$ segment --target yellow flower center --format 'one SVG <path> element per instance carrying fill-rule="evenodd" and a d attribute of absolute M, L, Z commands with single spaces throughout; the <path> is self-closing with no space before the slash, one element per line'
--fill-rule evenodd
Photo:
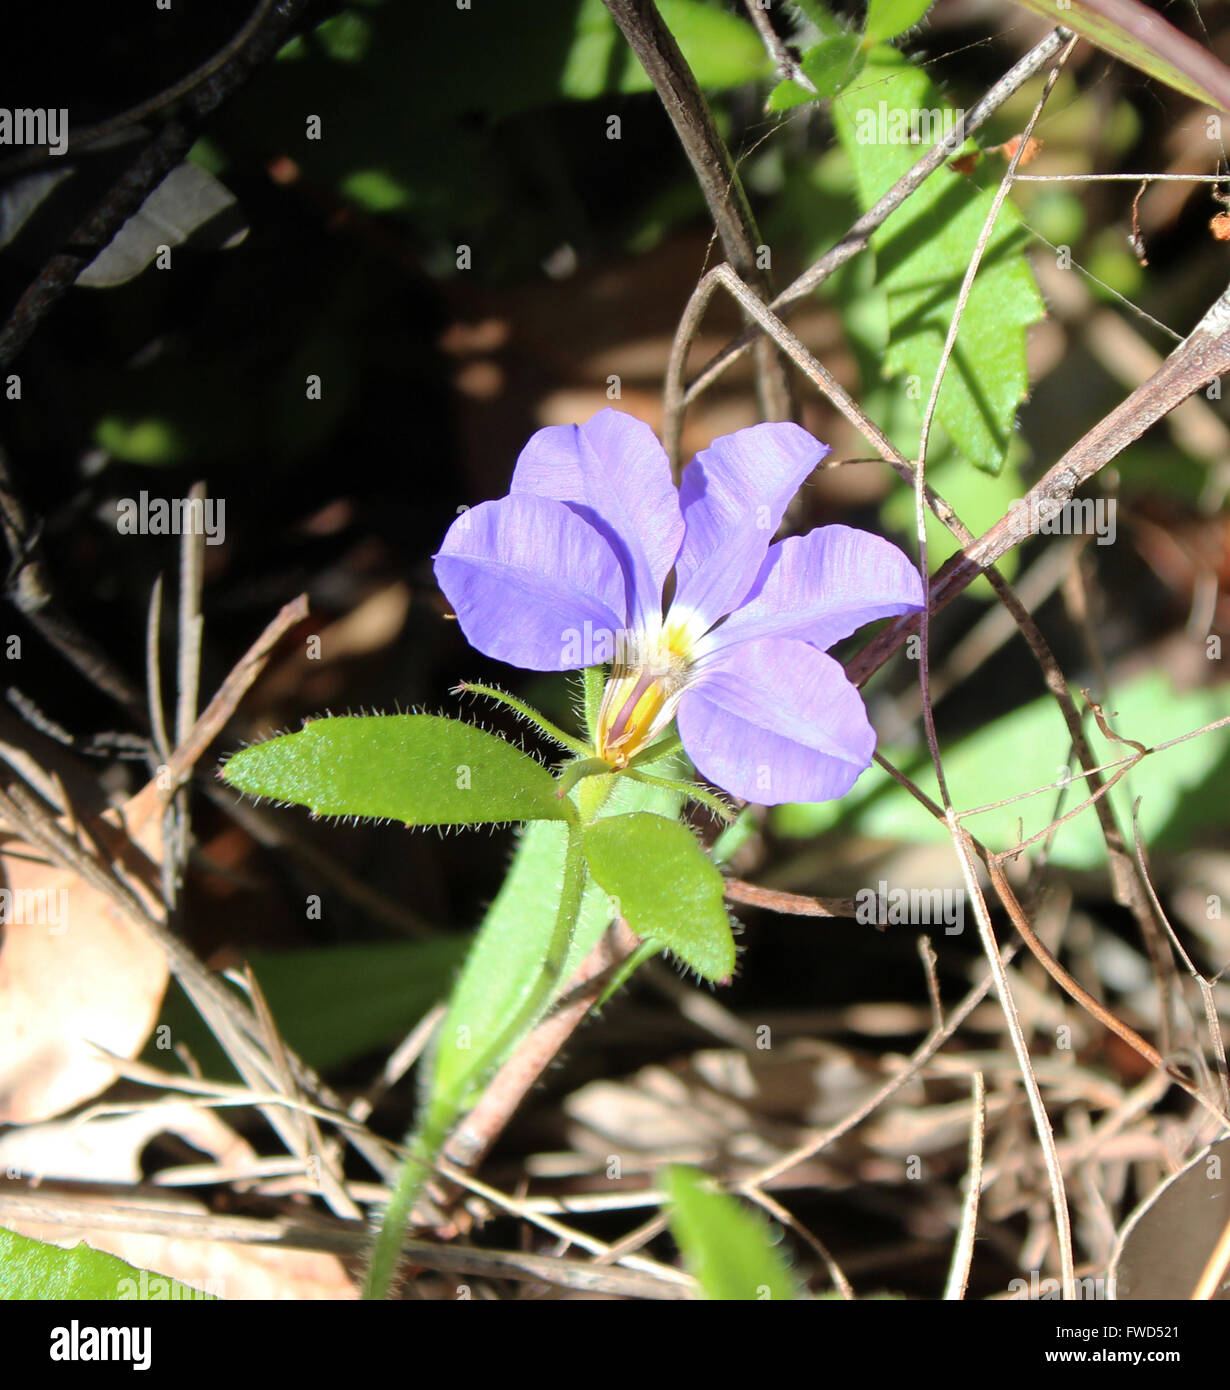
<path fill-rule="evenodd" d="M 626 767 L 632 758 L 656 739 L 672 720 L 679 698 L 687 684 L 696 633 L 684 618 L 673 618 L 651 639 L 639 638 L 632 652 L 618 652 L 605 688 L 599 714 L 597 736 L 597 753 L 616 770 Z"/>

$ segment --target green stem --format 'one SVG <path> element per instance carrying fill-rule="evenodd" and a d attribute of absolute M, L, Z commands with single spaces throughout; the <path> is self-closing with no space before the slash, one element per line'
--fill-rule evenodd
<path fill-rule="evenodd" d="M 593 757 L 594 758 L 576 759 L 566 766 L 557 779 L 557 797 L 563 798 L 583 779 L 595 776 L 611 775 L 611 767 L 604 759 Z"/>
<path fill-rule="evenodd" d="M 598 721 L 606 678 L 605 666 L 597 665 L 583 669 L 582 676 L 583 705 L 586 727 L 591 743 L 596 745 Z"/>
<path fill-rule="evenodd" d="M 408 1152 L 400 1170 L 371 1253 L 362 1295 L 366 1300 L 382 1300 L 386 1298 L 398 1265 L 402 1240 L 412 1210 L 429 1178 L 456 1116 L 447 1108 L 436 1104 L 417 1130 L 407 1137 Z"/>
<path fill-rule="evenodd" d="M 397 1179 L 372 1250 L 363 1293 L 365 1299 L 385 1299 L 399 1264 L 400 1251 L 408 1220 L 450 1134 L 465 1109 L 465 1102 L 476 1080 L 481 1080 L 500 1062 L 551 1001 L 563 981 L 585 887 L 586 871 L 580 825 L 574 822 L 568 825 L 563 877 L 555 926 L 537 982 L 515 1015 L 466 1078 L 463 1088 L 452 1094 L 437 1097 L 423 1120 L 407 1138 L 407 1155 Z"/>
<path fill-rule="evenodd" d="M 725 863 L 756 833 L 758 824 L 752 807 L 745 807 L 732 822 L 724 828 L 710 848 L 710 858 L 715 865 L 719 866 Z"/>
<path fill-rule="evenodd" d="M 628 981 L 640 966 L 648 960 L 662 954 L 664 948 L 660 943 L 651 939 L 641 941 L 635 949 L 618 967 L 615 973 L 593 1006 L 595 1012 L 601 1010 L 605 1005 Z"/>

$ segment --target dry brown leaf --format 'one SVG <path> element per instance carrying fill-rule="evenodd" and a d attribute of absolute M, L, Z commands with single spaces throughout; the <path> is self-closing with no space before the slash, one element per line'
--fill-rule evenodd
<path fill-rule="evenodd" d="M 29 1123 L 50 1118 L 103 1091 L 116 1076 L 113 1063 L 97 1051 L 97 1046 L 126 1059 L 138 1055 L 158 1016 L 169 973 L 163 949 L 106 895 L 70 871 L 0 852 L 9 906 L 0 953 L 0 1123 Z M 148 788 L 128 802 L 132 830 L 143 849 L 160 852 L 160 819 L 149 813 L 158 792 Z M 108 813 L 108 824 L 100 827 L 133 868 L 152 873 L 150 860 L 137 864 L 133 845 L 116 829 L 116 813 Z M 146 901 L 151 912 L 161 912 L 151 892 Z"/>
<path fill-rule="evenodd" d="M 93 1115 L 84 1120 L 52 1121 L 15 1128 L 0 1138 L 0 1168 L 41 1180 L 139 1183 L 142 1179 L 141 1153 L 158 1134 L 173 1133 L 223 1165 L 255 1159 L 254 1150 L 210 1109 L 195 1101 L 167 1099 L 147 1103 L 127 1114 Z"/>
<path fill-rule="evenodd" d="M 593 1081 L 565 1100 L 571 1142 L 583 1153 L 649 1154 L 678 1161 L 704 1161 L 718 1155 L 754 1164 L 771 1162 L 800 1143 L 811 1129 L 827 1127 L 853 1110 L 883 1083 L 883 1073 L 873 1064 L 841 1047 L 819 1040 L 797 1039 L 771 1051 L 747 1053 L 732 1049 L 708 1049 L 670 1067 L 648 1065 L 624 1082 Z M 909 1082 L 886 1110 L 922 1106 L 923 1092 L 918 1082 Z M 862 1149 L 868 1131 L 862 1131 L 854 1146 Z M 836 1155 L 851 1150 L 845 1142 L 834 1149 Z"/>

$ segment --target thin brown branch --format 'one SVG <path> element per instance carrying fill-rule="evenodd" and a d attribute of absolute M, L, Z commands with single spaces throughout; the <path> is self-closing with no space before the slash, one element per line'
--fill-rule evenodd
<path fill-rule="evenodd" d="M 44 1187 L 37 1195 L 0 1191 L 0 1216 L 6 1221 L 32 1221 L 53 1223 L 74 1229 L 147 1233 L 188 1240 L 223 1241 L 266 1248 L 313 1251 L 360 1257 L 370 1245 L 370 1230 L 364 1221 L 282 1218 L 271 1220 L 167 1209 L 167 1193 L 157 1193 L 153 1205 L 59 1195 Z M 615 1269 L 560 1257 L 404 1240 L 401 1249 L 404 1260 L 416 1268 L 538 1282 L 592 1294 L 645 1299 L 685 1300 L 696 1296 L 689 1284 L 665 1281 L 635 1271 Z"/>
<path fill-rule="evenodd" d="M 755 885 L 736 878 L 727 878 L 724 883 L 724 895 L 731 901 L 749 906 L 764 908 L 781 914 L 831 918 L 853 917 L 858 909 L 851 899 L 827 898 L 795 894 Z"/>
<path fill-rule="evenodd" d="M 1040 529 L 1042 518 L 1057 514 L 1081 486 L 1190 395 L 1230 369 L 1230 287 L 1210 307 L 1187 338 L 1166 358 L 1159 370 L 1084 435 L 1004 517 L 942 566 L 930 584 L 930 602 L 933 613 L 948 604 L 982 573 L 989 574 L 996 561 Z M 863 684 L 920 626 L 917 616 L 893 621 L 847 665 L 847 675 L 857 684 Z"/>
<path fill-rule="evenodd" d="M 968 1164 L 966 1179 L 966 1192 L 958 1238 L 955 1247 L 944 1297 L 949 1300 L 959 1300 L 965 1298 L 972 1261 L 983 1175 L 983 1159 L 986 1123 L 986 1107 L 985 1084 L 982 1072 L 974 1071 L 972 1078 L 972 1107 Z"/>
<path fill-rule="evenodd" d="M 678 135 L 702 191 L 727 258 L 745 282 L 756 287 L 761 298 L 767 300 L 772 292 L 771 280 L 757 253 L 762 241 L 737 170 L 697 82 L 674 37 L 651 0 L 603 0 L 648 75 Z M 769 343 L 762 341 L 757 350 L 757 378 L 761 412 L 765 419 L 791 419 L 794 413 L 789 374 Z"/>
<path fill-rule="evenodd" d="M 775 73 L 780 79 L 793 81 L 805 90 L 818 96 L 818 90 L 802 69 L 790 48 L 775 31 L 766 9 L 756 0 L 744 0 L 744 6 L 749 18 L 758 32 L 769 56 L 774 63 Z"/>

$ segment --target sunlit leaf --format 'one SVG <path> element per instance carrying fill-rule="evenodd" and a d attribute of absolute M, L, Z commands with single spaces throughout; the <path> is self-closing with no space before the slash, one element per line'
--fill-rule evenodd
<path fill-rule="evenodd" d="M 1230 112 L 1230 69 L 1208 50 L 1181 32 L 1150 7 L 1135 0 L 1019 0 L 1025 6 L 1086 39 L 1144 73 L 1197 100 Z"/>
<path fill-rule="evenodd" d="M 873 236 L 878 286 L 888 300 L 889 340 L 882 364 L 885 375 L 896 378 L 921 413 L 928 399 L 962 281 L 993 199 L 993 189 L 980 189 L 965 176 L 944 168 L 929 178 Z M 1003 465 L 1018 405 L 1028 390 L 1024 329 L 1043 315 L 1043 306 L 1024 254 L 1025 237 L 1016 211 L 1007 203 L 1000 212 L 961 320 L 960 330 L 938 400 L 937 413 L 955 447 L 972 463 L 993 473 Z M 892 49 L 875 49 L 855 84 L 834 100 L 832 109 L 841 144 L 853 164 L 859 205 L 867 210 L 932 145 L 954 128 L 958 113 L 946 108 L 931 80 Z"/>
<path fill-rule="evenodd" d="M 131 419 L 116 415 L 106 415 L 99 419 L 95 428 L 95 439 L 98 445 L 116 458 L 126 462 L 154 465 L 163 465 L 180 461 L 186 451 L 182 436 L 172 421 L 160 418 Z"/>
<path fill-rule="evenodd" d="M 670 1229 L 688 1265 L 709 1299 L 722 1301 L 797 1300 L 800 1292 L 774 1243 L 766 1222 L 737 1200 L 721 1192 L 706 1175 L 690 1168 L 674 1167 L 668 1170 L 665 1187 L 671 1199 Z"/>
<path fill-rule="evenodd" d="M 1062 786 L 1067 782 L 1061 813 L 1075 808 L 1089 794 L 1078 774 L 1069 771 L 1070 736 L 1053 698 L 1038 698 L 955 742 L 941 741 L 945 773 L 956 809 L 994 808 L 966 818 L 968 829 L 993 851 L 1004 851 L 1052 823 Z M 1146 757 L 1108 793 L 1121 828 L 1130 844 L 1132 802 L 1140 796 L 1140 829 L 1151 851 L 1190 843 L 1194 833 L 1230 826 L 1230 804 L 1224 794 L 1224 779 L 1230 759 L 1230 730 L 1224 727 Z M 777 808 L 773 822 L 779 833 L 808 835 L 841 828 L 870 838 L 920 843 L 948 843 L 948 831 L 878 766 L 871 767 L 842 802 Z M 1230 714 L 1230 697 L 1217 687 L 1178 692 L 1165 672 L 1152 672 L 1116 690 L 1105 708 L 1114 730 L 1149 745 L 1167 741 Z M 1094 808 L 1089 806 L 1059 828 L 1048 850 L 1048 862 L 1058 867 L 1089 869 L 1106 864 L 1106 850 Z M 884 754 L 900 766 L 933 798 L 938 795 L 926 756 L 904 758 L 891 748 Z M 1106 740 L 1090 720 L 1086 730 L 1095 760 L 1103 765 L 1133 754 L 1132 748 Z"/>
<path fill-rule="evenodd" d="M 206 1300 L 213 1296 L 159 1274 L 134 1267 L 112 1255 L 80 1243 L 67 1250 L 0 1228 L 0 1300 L 74 1301 L 85 1300 L 125 1301 Z"/>
<path fill-rule="evenodd" d="M 594 878 L 617 901 L 619 912 L 638 936 L 660 942 L 707 980 L 727 981 L 734 971 L 735 949 L 729 920 L 723 904 L 723 880 L 690 831 L 678 822 L 643 812 L 597 820 L 585 830 L 585 854 Z"/>
<path fill-rule="evenodd" d="M 657 0 L 658 11 L 674 36 L 699 85 L 709 89 L 723 89 L 767 75 L 771 68 L 770 60 L 753 28 L 741 16 L 727 12 L 705 0 Z M 625 73 L 619 87 L 624 92 L 649 91 L 653 86 L 637 62 Z M 595 0 L 583 1 L 596 9 Z"/>
<path fill-rule="evenodd" d="M 813 101 L 831 98 L 854 78 L 863 66 L 863 55 L 860 40 L 855 34 L 840 34 L 822 40 L 802 54 L 799 66 L 816 89 L 813 93 L 792 80 L 782 81 L 774 88 L 767 102 L 767 109 L 771 111 L 783 110 Z"/>
<path fill-rule="evenodd" d="M 297 733 L 272 738 L 235 753 L 222 768 L 222 777 L 239 791 L 308 807 L 318 815 L 394 819 L 409 825 L 454 825 L 566 819 L 570 808 L 556 797 L 556 783 L 546 768 L 504 740 L 457 719 L 429 715 L 335 716 L 313 720 Z"/>
<path fill-rule="evenodd" d="M 930 7 L 932 0 L 869 0 L 865 32 L 865 39 L 870 42 L 887 41 L 905 32 L 919 22 Z"/>

